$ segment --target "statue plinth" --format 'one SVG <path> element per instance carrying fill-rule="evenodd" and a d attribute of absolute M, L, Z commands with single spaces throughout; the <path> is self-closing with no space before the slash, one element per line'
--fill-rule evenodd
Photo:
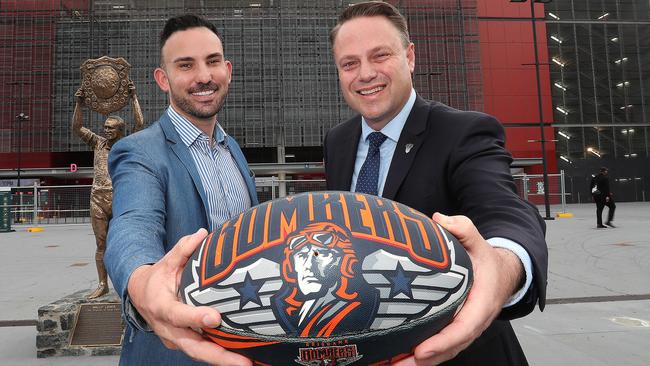
<path fill-rule="evenodd" d="M 120 314 L 121 304 L 119 297 L 112 289 L 107 295 L 91 300 L 87 299 L 88 291 L 79 291 L 47 305 L 40 307 L 38 311 L 37 335 L 36 339 L 37 357 L 42 358 L 54 356 L 85 356 L 116 355 L 120 354 L 124 331 L 124 324 Z"/>

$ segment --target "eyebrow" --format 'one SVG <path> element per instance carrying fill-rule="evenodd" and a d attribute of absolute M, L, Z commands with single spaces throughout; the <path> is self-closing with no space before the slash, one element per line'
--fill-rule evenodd
<path fill-rule="evenodd" d="M 370 50 L 370 53 L 374 53 L 383 50 L 392 50 L 390 46 L 384 45 L 380 45 Z"/>
<path fill-rule="evenodd" d="M 393 50 L 387 45 L 380 45 L 368 51 L 369 54 L 372 54 L 382 50 Z M 360 57 L 364 57 L 361 54 L 361 56 L 357 54 L 347 54 L 349 55 L 345 55 L 341 56 L 339 60 L 342 61 L 342 60 L 355 59 Z"/>
<path fill-rule="evenodd" d="M 180 57 L 173 60 L 173 63 L 184 62 L 193 61 L 196 59 L 195 58 L 188 56 L 184 57 Z M 221 58 L 223 58 L 223 56 L 220 52 L 216 52 L 207 56 L 206 59 Z"/>

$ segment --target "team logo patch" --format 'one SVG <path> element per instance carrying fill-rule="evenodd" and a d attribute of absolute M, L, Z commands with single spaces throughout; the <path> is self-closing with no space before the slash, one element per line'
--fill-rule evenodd
<path fill-rule="evenodd" d="M 313 347 L 299 348 L 299 356 L 295 361 L 299 364 L 307 366 L 319 366 L 323 365 L 334 366 L 344 366 L 355 362 L 362 358 L 362 355 L 359 355 L 356 345 L 345 345 L 343 346 L 335 346 Z"/>

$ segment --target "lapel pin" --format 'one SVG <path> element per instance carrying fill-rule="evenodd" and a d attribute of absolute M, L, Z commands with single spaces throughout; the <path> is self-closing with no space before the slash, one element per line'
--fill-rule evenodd
<path fill-rule="evenodd" d="M 411 143 L 409 143 L 405 145 L 405 153 L 408 154 L 413 147 L 415 145 Z"/>

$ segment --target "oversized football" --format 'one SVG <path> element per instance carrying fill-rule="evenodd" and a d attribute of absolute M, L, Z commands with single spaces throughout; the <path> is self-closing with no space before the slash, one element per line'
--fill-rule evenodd
<path fill-rule="evenodd" d="M 180 295 L 186 303 L 216 308 L 222 314 L 222 325 L 213 329 L 204 329 L 204 335 L 219 345 L 248 357 L 264 365 L 378 365 L 393 362 L 407 356 L 415 346 L 436 333 L 449 323 L 466 298 L 472 282 L 472 267 L 467 252 L 452 235 L 425 215 L 404 205 L 379 197 L 347 192 L 311 192 L 263 203 L 228 221 L 208 236 L 187 264 L 181 279 Z"/>

